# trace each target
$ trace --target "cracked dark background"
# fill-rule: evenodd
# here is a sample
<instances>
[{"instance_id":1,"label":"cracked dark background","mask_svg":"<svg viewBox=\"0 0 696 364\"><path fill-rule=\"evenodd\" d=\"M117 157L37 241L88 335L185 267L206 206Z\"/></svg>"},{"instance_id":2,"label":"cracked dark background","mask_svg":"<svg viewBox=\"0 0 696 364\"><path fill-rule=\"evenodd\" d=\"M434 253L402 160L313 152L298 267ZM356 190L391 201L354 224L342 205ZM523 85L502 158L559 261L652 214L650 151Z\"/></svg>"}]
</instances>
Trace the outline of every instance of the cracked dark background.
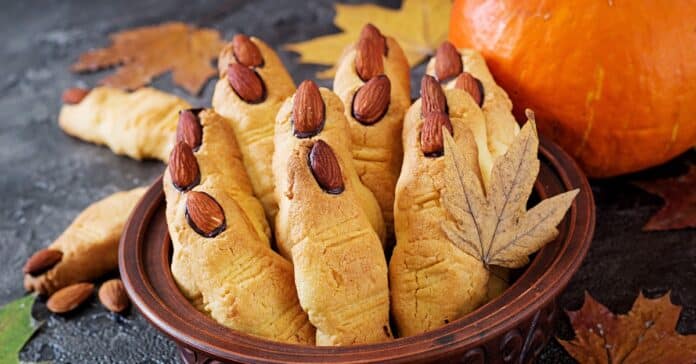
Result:
<instances>
[{"instance_id":1,"label":"cracked dark background","mask_svg":"<svg viewBox=\"0 0 696 364\"><path fill-rule=\"evenodd\" d=\"M85 75L70 74L69 66L85 50L108 45L108 33L135 27L177 20L219 30L227 40L238 31L256 35L275 47L296 81L312 77L319 67L297 64L297 56L281 49L281 45L339 31L331 24L334 12L331 1L160 1L124 0L116 2L83 1L3 1L0 15L2 72L0 76L0 231L0 306L23 295L21 267L33 252L47 245L91 202L117 191L148 184L162 172L164 166L158 162L139 162L114 155L107 149L79 141L64 134L57 126L61 92L71 86L92 86L109 71ZM593 245L583 265L559 300L561 307L574 310L580 308L585 290L613 310L622 313L628 311L641 288L650 298L670 291L673 303L685 306L677 329L683 333L696 333L696 230L644 233L640 228L662 204L660 198L644 192L632 185L632 181L670 177L684 173L690 164L696 163L696 152L692 151L665 165L639 174L591 182L597 205L597 226ZM95 298L76 312L67 316L50 315L40 300L34 307L34 316L45 323L20 354L21 360L63 363L168 363L176 361L176 349L172 342L147 324L132 308L124 317L107 313ZM199 97L192 97L171 83L169 74L155 80L154 86L185 98L195 105L209 106L213 88L211 81ZM557 342L551 342L540 359L541 363L574 363ZM573 336L566 320L558 323L558 336L565 338ZM422 64L413 70L414 95L424 68ZM387 1L385 5L398 8L400 1Z\"/></svg>"}]
</instances>

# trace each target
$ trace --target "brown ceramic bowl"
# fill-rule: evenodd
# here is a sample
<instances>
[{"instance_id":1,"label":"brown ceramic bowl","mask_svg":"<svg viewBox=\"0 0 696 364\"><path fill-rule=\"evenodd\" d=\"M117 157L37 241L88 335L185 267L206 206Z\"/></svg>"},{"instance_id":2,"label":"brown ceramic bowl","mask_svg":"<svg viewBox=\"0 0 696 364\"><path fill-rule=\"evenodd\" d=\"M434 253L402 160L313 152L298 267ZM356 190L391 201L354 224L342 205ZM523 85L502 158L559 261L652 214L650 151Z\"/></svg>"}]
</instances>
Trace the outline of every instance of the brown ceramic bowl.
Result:
<instances>
[{"instance_id":1,"label":"brown ceramic bowl","mask_svg":"<svg viewBox=\"0 0 696 364\"><path fill-rule=\"evenodd\" d=\"M389 362L524 363L533 361L553 334L554 322L557 315L555 300L579 267L591 243L595 220L593 197L586 178L571 158L556 145L542 138L539 153L542 167L535 187L537 197L544 198L575 188L581 189L571 209L559 226L559 237L540 251L509 288L500 296L466 316L435 330L412 337L402 338L386 343L345 347L315 347L285 344L257 338L223 327L207 316L194 309L179 291L170 272L170 243L165 220L165 203L160 179L154 182L131 215L120 244L119 261L121 275L129 295L140 312L156 327L179 345L181 358L188 363L276 363L323 362L346 363Z\"/></svg>"}]
</instances>

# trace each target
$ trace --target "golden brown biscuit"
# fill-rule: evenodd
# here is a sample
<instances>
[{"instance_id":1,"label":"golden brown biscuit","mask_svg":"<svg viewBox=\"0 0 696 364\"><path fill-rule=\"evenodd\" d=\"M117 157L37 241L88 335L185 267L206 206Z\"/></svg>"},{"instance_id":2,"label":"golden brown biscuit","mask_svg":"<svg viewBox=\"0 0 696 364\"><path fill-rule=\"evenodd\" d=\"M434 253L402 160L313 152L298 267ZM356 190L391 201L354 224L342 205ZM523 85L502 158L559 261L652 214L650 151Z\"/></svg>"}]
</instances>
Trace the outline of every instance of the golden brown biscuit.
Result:
<instances>
[{"instance_id":1,"label":"golden brown biscuit","mask_svg":"<svg viewBox=\"0 0 696 364\"><path fill-rule=\"evenodd\" d=\"M239 205L248 217L261 241L269 245L270 243L271 231L262 206L258 199L253 194L252 185L244 167L242 153L232 130L226 119L210 109L184 109L180 115L180 122L177 128L177 134L180 140L189 128L193 129L200 128L200 143L191 143L195 152L199 167L201 176L223 176L227 180L226 189ZM188 128L181 127L186 124L192 125Z\"/></svg>"},{"instance_id":2,"label":"golden brown biscuit","mask_svg":"<svg viewBox=\"0 0 696 364\"><path fill-rule=\"evenodd\" d=\"M215 111L227 119L233 128L243 156L243 160L251 181L256 196L260 199L269 220L273 221L277 210L277 204L275 200L272 167L274 124L276 115L284 100L295 92L295 84L275 52L258 38L237 35L233 41L222 50L219 59L220 78L216 85L212 102ZM241 90L246 100L231 86L230 79L235 76L239 71L260 85L262 93L260 98L253 100L247 97L245 90ZM244 72L244 67L249 69L253 72Z\"/></svg>"},{"instance_id":3,"label":"golden brown biscuit","mask_svg":"<svg viewBox=\"0 0 696 364\"><path fill-rule=\"evenodd\" d=\"M356 196L360 205L365 212L370 223L383 243L385 239L385 229L379 205L372 192L362 184L352 163L351 144L348 124L343 113L343 105L339 98L330 90L323 88L319 89L313 81L304 81L300 86L296 94L285 102L278 114L276 122L275 145L273 164L278 200L282 199L285 192L289 190L287 175L287 161L290 154L301 141L306 139L311 140L321 139L331 145L336 154L344 161L343 172L346 177L351 180ZM277 246L282 255L289 258L292 246L289 239L289 233L293 223L289 218L289 212L280 211L276 218L275 233ZM302 99L303 107L297 106L305 115L301 116L295 115L295 105L298 98ZM310 118L315 125L307 126ZM315 114L308 116L310 111Z\"/></svg>"},{"instance_id":4,"label":"golden brown biscuit","mask_svg":"<svg viewBox=\"0 0 696 364\"><path fill-rule=\"evenodd\" d=\"M118 269L118 245L125 223L130 215L131 211L145 192L145 188L137 188L129 191L116 193L92 204L79 214L67 229L47 248L59 252L63 255L58 262L46 271L38 275L25 274L24 285L28 291L35 291L43 295L49 295L62 288L75 283L92 281L111 271Z\"/></svg>"},{"instance_id":5,"label":"golden brown biscuit","mask_svg":"<svg viewBox=\"0 0 696 364\"><path fill-rule=\"evenodd\" d=\"M142 88L130 93L112 87L98 87L93 89L76 104L67 104L62 107L59 117L59 125L68 134L83 140L108 147L116 154L125 155L138 160L152 158L167 161L173 143L178 111L191 107L186 101L180 98L149 87Z\"/></svg>"},{"instance_id":6,"label":"golden brown biscuit","mask_svg":"<svg viewBox=\"0 0 696 364\"><path fill-rule=\"evenodd\" d=\"M443 176L445 165L441 132L435 149L424 135L431 135L432 125L425 125L422 109L423 99L418 99L406 113L403 132L404 161L397 185L394 211L397 242L389 266L392 313L401 336L409 336L431 330L454 320L478 307L486 299L489 274L480 261L462 251L448 239L441 227L449 217L441 203L440 196L445 188ZM475 156L480 149L476 145L476 133L471 131L482 126L483 116L475 102L461 90L445 90L446 103L441 110L448 110L443 119L435 118L431 120L442 120L443 125L449 122L456 144L471 156L470 161L481 160ZM442 93L434 78L429 80L436 84L424 85ZM469 167L477 170L478 166L474 164ZM424 148L430 150L427 156ZM437 126L435 133L441 128ZM427 118L433 117L426 113Z\"/></svg>"},{"instance_id":7,"label":"golden brown biscuit","mask_svg":"<svg viewBox=\"0 0 696 364\"><path fill-rule=\"evenodd\" d=\"M360 178L364 185L373 192L379 203L388 234L393 235L393 217L394 191L401 167L403 152L401 142L401 134L404 115L410 104L410 79L408 62L399 44L392 37L385 37L374 27L368 24L364 27L356 46L350 47L340 60L334 82L334 92L342 99L351 134L353 162ZM360 64L358 58L374 58L380 69L374 77L363 80L356 67ZM380 92L387 92L384 98L375 97ZM377 48L377 54L371 55L372 48ZM378 43L374 47L371 43Z\"/></svg>"},{"instance_id":8,"label":"golden brown biscuit","mask_svg":"<svg viewBox=\"0 0 696 364\"><path fill-rule=\"evenodd\" d=\"M256 200L255 217L249 214L249 206L254 198L234 140L233 132L225 120L209 109L199 112L202 139L197 143L196 132L180 132L163 180L163 184L167 205L166 212L169 231L173 243L172 273L182 292L199 310L209 313L215 320L228 327L253 335L284 342L314 344L315 331L299 304L294 284L291 264L270 249L267 236L259 231L254 220L264 219L260 205ZM183 116L179 124L190 123Z\"/></svg>"},{"instance_id":9,"label":"golden brown biscuit","mask_svg":"<svg viewBox=\"0 0 696 364\"><path fill-rule=\"evenodd\" d=\"M449 79L445 81L445 88L455 88L468 89L477 100L485 116L487 135L487 144L491 154L491 161L505 153L520 129L512 113L512 104L506 92L500 87L496 83L480 53L471 49L456 49L449 42L445 42L440 47L437 55L430 60L427 66L426 73L437 76L438 69L449 68L457 69L460 73L454 72ZM495 298L504 291L508 285L507 279L509 272L506 268L498 267L493 267L497 273L492 276L489 288L489 298ZM492 164L481 163L484 182L487 186L490 177ZM447 62L458 63L454 67Z\"/></svg>"},{"instance_id":10,"label":"golden brown biscuit","mask_svg":"<svg viewBox=\"0 0 696 364\"><path fill-rule=\"evenodd\" d=\"M174 164L176 174L172 179L180 192L185 192L201 183L203 176L220 180L224 184L226 193L230 195L244 212L243 216L255 230L255 240L270 247L270 231L260 202L254 197L233 132L227 121L212 110L190 109L181 111L177 133L177 145L173 150L169 161ZM172 261L172 271L182 291L189 298L195 297L197 292L194 276L190 271L193 267L185 249L180 249L177 241L173 240L174 250ZM168 188L175 188L172 184L164 183L166 193Z\"/></svg>"},{"instance_id":11,"label":"golden brown biscuit","mask_svg":"<svg viewBox=\"0 0 696 364\"><path fill-rule=\"evenodd\" d=\"M386 262L378 236L372 228L357 198L353 179L343 174L346 163L351 163L350 156L346 160L320 138L296 142L287 160L285 189L281 195L279 215L286 214L291 225L285 246L291 246L297 290L302 308L308 313L310 321L317 329L316 336L316 345L329 346L373 343L392 340L389 324L389 295Z\"/></svg>"}]
</instances>

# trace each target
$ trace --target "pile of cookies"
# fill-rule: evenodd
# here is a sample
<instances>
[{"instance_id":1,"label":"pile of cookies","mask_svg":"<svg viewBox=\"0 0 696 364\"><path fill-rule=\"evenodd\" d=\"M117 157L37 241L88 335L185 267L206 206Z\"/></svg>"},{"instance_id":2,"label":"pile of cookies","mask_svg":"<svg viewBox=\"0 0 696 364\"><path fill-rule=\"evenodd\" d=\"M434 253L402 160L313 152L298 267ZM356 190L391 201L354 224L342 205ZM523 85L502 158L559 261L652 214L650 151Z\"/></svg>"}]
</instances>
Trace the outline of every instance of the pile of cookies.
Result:
<instances>
[{"instance_id":1,"label":"pile of cookies","mask_svg":"<svg viewBox=\"0 0 696 364\"><path fill-rule=\"evenodd\" d=\"M399 44L368 23L356 43L347 48L338 64L332 90L318 87L312 80L303 81L297 88L276 53L260 39L239 34L221 51L212 109L192 109L185 101L149 88L128 93L100 87L79 95L61 111L61 127L67 132L135 158L158 158L168 162L163 181L166 198L166 215L173 246L172 273L181 291L195 307L227 327L260 337L284 342L328 346L383 342L398 337L418 334L454 321L501 293L507 286L508 270L497 267L482 267L482 262L458 249L440 228L449 217L440 200L445 188L443 131L449 132L458 146L476 155L470 166L485 187L489 183L494 160L503 155L519 131L508 96L494 81L480 53L444 42L430 61L421 83L421 98L412 103L408 62Z\"/></svg>"},{"instance_id":2,"label":"pile of cookies","mask_svg":"<svg viewBox=\"0 0 696 364\"><path fill-rule=\"evenodd\" d=\"M441 45L421 84L421 99L411 104L408 63L398 43L367 24L356 44L346 50L339 63L332 91L305 80L297 88L275 53L262 40L238 34L219 57L219 76L211 108L181 111L176 140L164 178L168 225L174 248L172 272L183 293L195 306L224 325L257 336L285 342L322 345L353 345L391 340L390 311L399 335L407 336L433 329L472 311L504 289L506 272L479 274L482 263L453 246L439 227L447 217L438 199L443 186L443 127L453 135L455 142L476 148L479 174L484 185L488 182L494 158L503 154L518 131L506 93L495 84L480 54L470 50L456 50L449 42ZM394 251L388 264L385 252Z\"/></svg>"}]
</instances>

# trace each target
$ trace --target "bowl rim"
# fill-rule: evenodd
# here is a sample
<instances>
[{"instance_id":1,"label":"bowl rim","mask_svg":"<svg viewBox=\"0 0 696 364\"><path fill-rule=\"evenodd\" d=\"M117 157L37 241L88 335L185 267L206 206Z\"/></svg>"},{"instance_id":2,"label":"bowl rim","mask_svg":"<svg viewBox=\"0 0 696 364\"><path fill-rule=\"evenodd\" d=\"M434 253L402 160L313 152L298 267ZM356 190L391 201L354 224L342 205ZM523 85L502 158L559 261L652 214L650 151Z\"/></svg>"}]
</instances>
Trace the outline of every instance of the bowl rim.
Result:
<instances>
[{"instance_id":1,"label":"bowl rim","mask_svg":"<svg viewBox=\"0 0 696 364\"><path fill-rule=\"evenodd\" d=\"M501 295L463 317L428 332L383 343L337 347L319 347L276 342L242 333L222 326L190 305L191 317L179 317L179 324L201 324L203 329L184 330L171 320L176 318L162 298L157 295L149 280L137 250L137 237L142 237L151 222L151 218L164 203L161 176L152 183L128 219L119 246L119 269L126 289L135 306L152 325L178 343L216 358L245 362L261 362L274 363L320 361L330 357L342 362L363 362L372 360L397 362L434 359L454 350L465 348L491 339L512 330L520 319L530 317L554 300L566 286L581 264L589 249L594 232L595 220L595 206L589 182L573 159L557 145L542 136L539 147L540 160L548 164L564 191L579 187L579 193L562 223L564 227L554 243L557 252L552 252L549 244L541 250L528 266L525 272ZM225 336L224 345L211 344L210 329ZM535 188L542 198L547 198L543 181L537 180ZM529 277L539 269L542 261L549 265L531 282ZM167 232L165 244L170 240ZM176 289L182 300L184 296ZM170 274L171 284L175 284Z\"/></svg>"}]
</instances>

